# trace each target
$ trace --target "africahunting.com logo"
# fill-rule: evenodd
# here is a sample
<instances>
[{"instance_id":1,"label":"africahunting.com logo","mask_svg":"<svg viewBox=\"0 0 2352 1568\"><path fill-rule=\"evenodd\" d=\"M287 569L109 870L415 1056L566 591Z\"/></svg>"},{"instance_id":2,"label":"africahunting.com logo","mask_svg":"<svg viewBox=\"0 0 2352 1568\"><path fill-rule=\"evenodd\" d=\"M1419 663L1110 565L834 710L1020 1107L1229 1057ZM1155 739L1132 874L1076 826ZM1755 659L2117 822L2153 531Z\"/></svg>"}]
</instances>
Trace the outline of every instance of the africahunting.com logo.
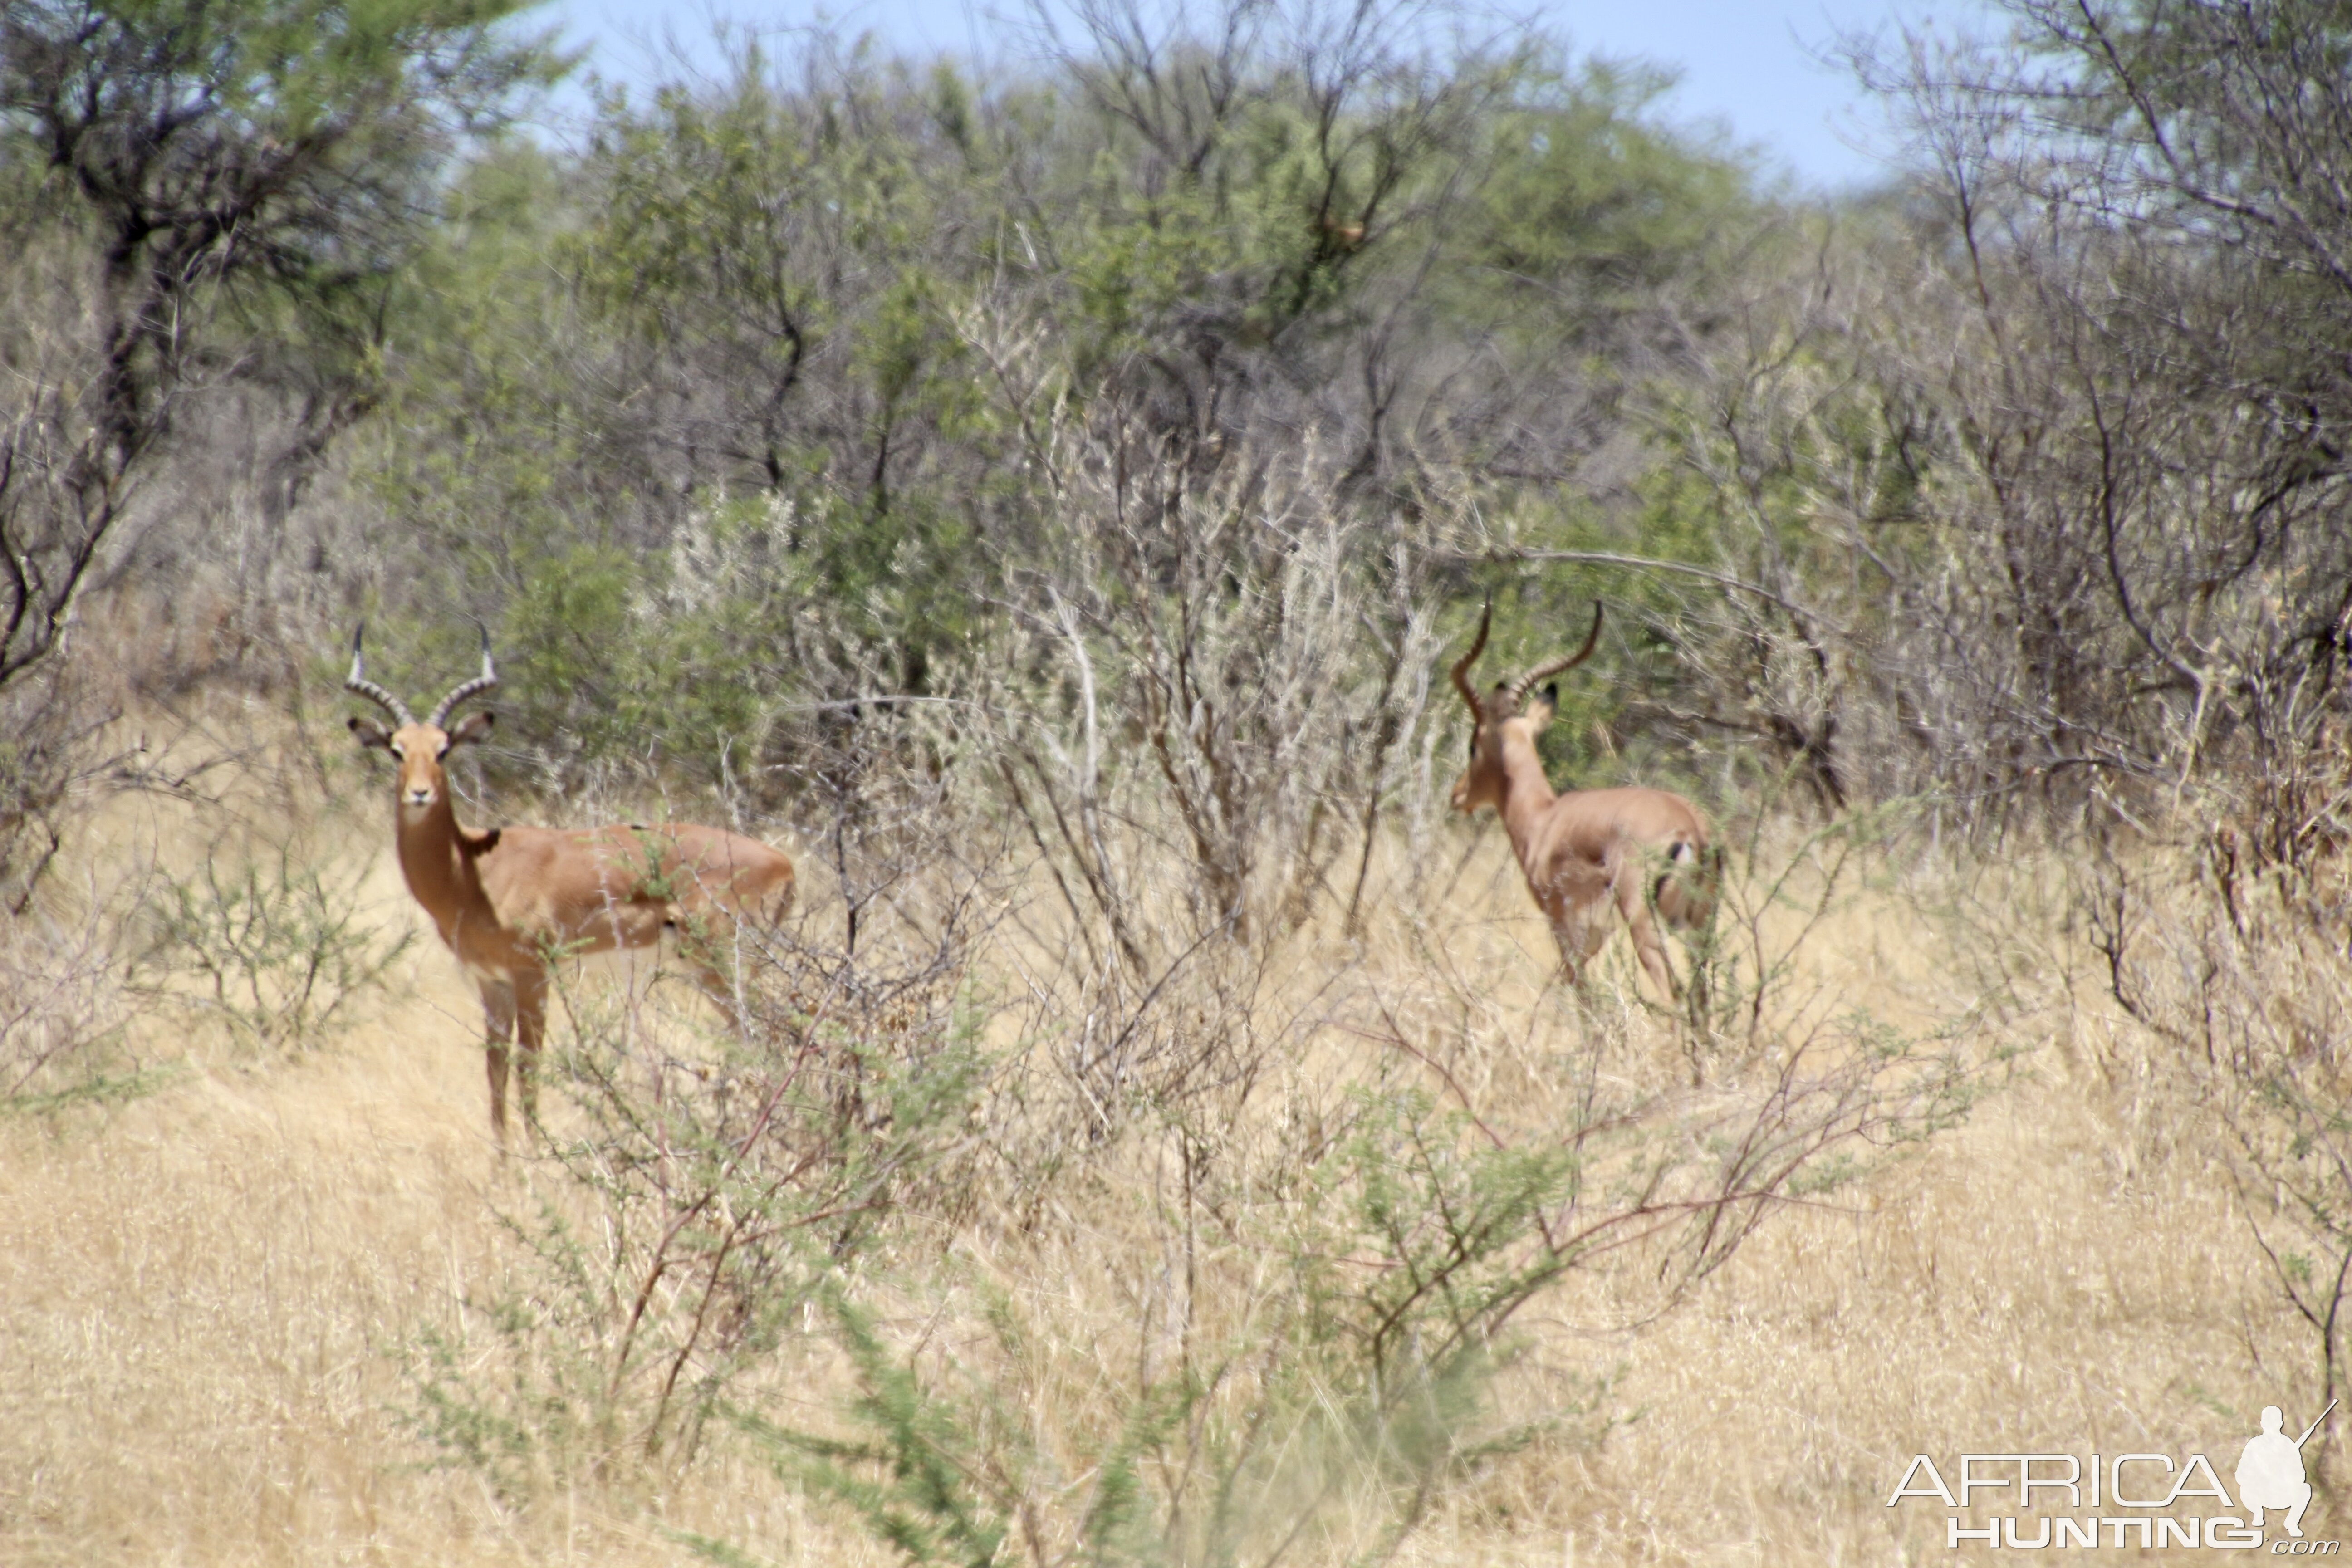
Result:
<instances>
[{"instance_id":1,"label":"africahunting.com logo","mask_svg":"<svg viewBox=\"0 0 2352 1568\"><path fill-rule=\"evenodd\" d=\"M2307 1538L2303 1524L2313 1496L2302 1450L2336 1405L2333 1402L2298 1437L2288 1436L2282 1409L2269 1405L2261 1413L2262 1430L2246 1442L2233 1472L2235 1499L2205 1455L2122 1454L1994 1453L1960 1455L1949 1482L1930 1455L1916 1455L1888 1501L1889 1508L1930 1499L1948 1509L1947 1544L2026 1550L2067 1548L2144 1551L2163 1548L2266 1550L2277 1557L2337 1555L2339 1542ZM1963 1519L1960 1510L2000 1510L2010 1509ZM2281 1531L2275 1538L2266 1533L2266 1522Z\"/></svg>"}]
</instances>

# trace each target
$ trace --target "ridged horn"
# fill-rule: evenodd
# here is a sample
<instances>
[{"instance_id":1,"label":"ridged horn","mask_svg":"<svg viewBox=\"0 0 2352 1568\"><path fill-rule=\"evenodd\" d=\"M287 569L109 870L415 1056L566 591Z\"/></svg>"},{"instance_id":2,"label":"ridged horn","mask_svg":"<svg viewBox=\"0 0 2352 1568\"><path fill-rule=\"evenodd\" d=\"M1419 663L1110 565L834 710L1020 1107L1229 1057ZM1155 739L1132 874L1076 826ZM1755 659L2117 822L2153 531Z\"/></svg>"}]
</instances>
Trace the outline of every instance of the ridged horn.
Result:
<instances>
[{"instance_id":1,"label":"ridged horn","mask_svg":"<svg viewBox=\"0 0 2352 1568\"><path fill-rule=\"evenodd\" d=\"M1483 610L1481 622L1473 644L1465 654L1452 666L1452 679L1458 691L1475 715L1480 712L1478 698L1467 677L1467 673L1479 657L1486 644L1491 620L1491 598Z\"/></svg>"},{"instance_id":2,"label":"ridged horn","mask_svg":"<svg viewBox=\"0 0 2352 1568\"><path fill-rule=\"evenodd\" d=\"M1578 666L1590 657L1596 647L1602 622L1602 604L1596 599L1593 625L1582 647L1576 654L1535 667L1521 675L1509 684L1508 692L1513 704L1523 702L1527 694L1538 681Z\"/></svg>"},{"instance_id":3,"label":"ridged horn","mask_svg":"<svg viewBox=\"0 0 2352 1568\"><path fill-rule=\"evenodd\" d=\"M449 716L460 703L497 686L499 681L493 663L486 625L480 628L482 668L479 674L451 690L442 700L428 721L433 728L444 728Z\"/></svg>"},{"instance_id":4,"label":"ridged horn","mask_svg":"<svg viewBox=\"0 0 2352 1568\"><path fill-rule=\"evenodd\" d=\"M362 621L355 628L352 645L352 660L350 671L343 684L347 690L374 701L392 714L403 728L415 725L415 720L401 700L382 686L367 679L364 674L362 646L364 626Z\"/></svg>"}]
</instances>

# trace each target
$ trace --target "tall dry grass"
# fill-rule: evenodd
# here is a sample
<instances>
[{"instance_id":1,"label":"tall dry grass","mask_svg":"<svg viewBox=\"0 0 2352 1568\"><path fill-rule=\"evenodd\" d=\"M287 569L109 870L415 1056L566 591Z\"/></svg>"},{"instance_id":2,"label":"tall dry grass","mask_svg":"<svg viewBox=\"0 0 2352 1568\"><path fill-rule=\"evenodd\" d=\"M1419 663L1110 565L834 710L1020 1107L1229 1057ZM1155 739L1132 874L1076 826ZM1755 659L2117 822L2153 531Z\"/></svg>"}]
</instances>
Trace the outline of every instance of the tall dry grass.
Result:
<instances>
[{"instance_id":1,"label":"tall dry grass","mask_svg":"<svg viewBox=\"0 0 2352 1568\"><path fill-rule=\"evenodd\" d=\"M1619 938L1611 984L1581 1005L1549 984L1549 942L1491 826L1421 910L1388 896L1362 941L1316 927L1232 953L1163 1031L1232 1027L1215 1006L1259 1008L1252 1072L1176 1086L1104 1137L1079 1114L1095 1084L1045 1031L1059 994L1024 983L1050 952L1051 924L990 923L972 990L994 1004L992 1092L959 1207L917 1194L852 1288L888 1347L940 1399L990 1413L1034 1517L1017 1548L1061 1549L1137 1391L1212 1346L1258 1347L1286 1309L1274 1237L1313 1215L1317 1189L1285 1176L1349 1128L1368 1092L1412 1089L1504 1138L1534 1136L1615 1095L1691 1137L1770 1087L1787 1045L1861 1006L1898 1030L1953 1033L1987 1091L1960 1125L1874 1155L1859 1181L1764 1209L1738 1248L1676 1274L1654 1247L1594 1253L1513 1314L1469 1440L1495 1444L1430 1492L1416 1530L1396 1532L1379 1461L1305 1421L1290 1430L1328 1450L1241 1476L1255 1500L1240 1539L1262 1558L1286 1510L1339 1499L1287 1559L1472 1563L1890 1563L1943 1552L1941 1511L1885 1506L1909 1455L2008 1450L2209 1452L2224 1470L2263 1404L2317 1409L2315 1346L2248 1228L2221 1131L2158 1034L2115 1005L2084 934L2066 924L2063 866L1939 868L1873 852L1840 897L1759 924L1805 934L1766 1048L1699 1062L1673 1015L1643 1001ZM402 954L375 1012L317 1048L271 1052L191 1038L184 1074L139 1096L0 1119L0 1557L11 1562L686 1563L698 1535L784 1563L895 1561L841 1502L778 1477L779 1452L718 1425L688 1458L616 1473L550 1467L527 1495L507 1491L420 1436L416 1345L437 1332L491 1396L507 1368L488 1305L547 1290L526 1227L551 1206L584 1221L600 1212L545 1154L500 1161L487 1138L472 993L429 940ZM772 1424L845 1436L858 1379L814 1303L728 1394ZM359 818L331 860L376 921L414 923L387 851ZM1241 1411L1286 1368L1241 1355L1202 1407ZM810 930L838 915L812 878ZM148 840L189 864L194 847L162 828ZM558 1095L545 1138L572 1130Z\"/></svg>"}]
</instances>

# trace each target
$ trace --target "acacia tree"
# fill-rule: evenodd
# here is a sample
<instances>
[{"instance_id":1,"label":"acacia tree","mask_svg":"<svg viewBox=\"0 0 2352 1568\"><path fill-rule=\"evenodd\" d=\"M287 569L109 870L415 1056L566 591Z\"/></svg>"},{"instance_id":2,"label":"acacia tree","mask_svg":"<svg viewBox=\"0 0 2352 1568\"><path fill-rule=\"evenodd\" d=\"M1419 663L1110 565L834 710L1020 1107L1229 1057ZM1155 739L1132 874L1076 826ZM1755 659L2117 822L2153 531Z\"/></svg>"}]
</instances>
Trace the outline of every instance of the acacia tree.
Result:
<instances>
[{"instance_id":1,"label":"acacia tree","mask_svg":"<svg viewBox=\"0 0 2352 1568\"><path fill-rule=\"evenodd\" d=\"M12 249L37 257L54 307L79 306L89 325L79 341L51 336L64 312L19 315L6 347L15 378L0 440L0 689L54 650L69 608L194 395L227 382L275 377L298 395L299 416L273 465L282 499L312 470L330 439L367 405L366 344L434 174L460 140L499 125L520 86L548 78L552 63L542 44L510 40L497 26L519 8L517 0L401 0L357 8L319 0L174 0L121 5L85 0L0 0L0 161L13 185Z\"/></svg>"},{"instance_id":2,"label":"acacia tree","mask_svg":"<svg viewBox=\"0 0 2352 1568\"><path fill-rule=\"evenodd\" d=\"M1874 328L1877 381L1935 430L1941 496L1933 511L1987 599L1981 614L1952 621L1943 659L2008 672L2003 697L1981 720L2013 731L2010 776L2065 768L2126 796L2214 774L2210 766L2304 756L2341 713L2347 611L2352 611L2352 548L2339 521L2351 473L2352 385L2340 348L2352 314L2352 204L2344 194L2352 114L2352 36L2339 6L2298 0L2218 5L2196 0L2008 0L2012 42L1995 47L1913 37L1900 52L1860 55L1865 76L1903 99L1926 166L1917 232L1973 348L1948 364L1894 321ZM2306 823L2319 802L2299 798L2284 814Z\"/></svg>"},{"instance_id":3,"label":"acacia tree","mask_svg":"<svg viewBox=\"0 0 2352 1568\"><path fill-rule=\"evenodd\" d=\"M1236 584L1260 580L1239 530L1178 538L1130 505L1223 521L1257 488L1307 486L1307 512L1333 501L1384 619L1359 654L1376 682L1395 660L1423 557L1398 567L1384 544L1465 512L1448 489L1575 486L1612 426L1612 403L1694 314L1665 303L1722 254L1751 207L1740 167L1647 115L1651 79L1569 67L1539 38L1464 46L1431 19L1297 5L1254 32L1237 5L1196 20L1099 8L1031 68L974 71L812 38L780 59L747 47L730 79L607 99L576 163L509 153L453 187L446 242L430 255L444 325L412 315L386 352L392 376L366 485L397 519L386 597L467 606L495 624L547 776L577 783L625 752L704 759L795 795L806 758L841 753L847 731L908 698L933 699L1057 615L1053 600L1134 619L1144 598L1187 580L1210 594L1226 550ZM1073 563L1118 559L1128 587L1103 607ZM1099 457L1124 470L1081 507L1064 481ZM1468 568L1444 566L1443 589L1465 594Z\"/></svg>"},{"instance_id":4,"label":"acacia tree","mask_svg":"<svg viewBox=\"0 0 2352 1568\"><path fill-rule=\"evenodd\" d=\"M11 865L18 835L61 798L72 741L89 726L54 721L57 693L39 689L80 595L102 573L136 567L139 543L171 531L174 441L212 396L233 389L258 399L273 417L257 421L249 401L237 421L268 428L257 476L267 522L278 523L329 448L373 397L373 355L396 270L427 207L430 184L456 147L501 123L520 88L549 78L556 63L541 42L511 39L500 26L519 0L399 0L357 7L324 0L0 0L0 243L11 256L0 330L0 725L18 737L0 752L0 884L25 881L28 868Z\"/></svg>"},{"instance_id":5,"label":"acacia tree","mask_svg":"<svg viewBox=\"0 0 2352 1568\"><path fill-rule=\"evenodd\" d=\"M1490 550L1561 568L1615 572L1671 654L1673 724L1752 736L1761 756L1796 767L1824 805L1912 794L1933 798L1939 822L1985 831L2061 821L2137 832L2186 801L2236 837L2217 849L2303 875L2352 835L2352 771L2343 763L2352 619L2352 536L2343 527L2352 389L2341 347L2352 321L2352 211L2337 173L2352 142L2352 37L2336 8L2294 0L2231 6L2156 0L2013 0L2009 41L1994 46L1921 36L1855 51L1864 76L1906 109L1916 171L1898 186L1788 227L1797 245L1748 247L1735 276L1699 298L1717 326L1673 347L1690 369L1636 395L1664 463L1636 473L1638 540L1593 530L1563 550L1498 536Z\"/></svg>"}]
</instances>

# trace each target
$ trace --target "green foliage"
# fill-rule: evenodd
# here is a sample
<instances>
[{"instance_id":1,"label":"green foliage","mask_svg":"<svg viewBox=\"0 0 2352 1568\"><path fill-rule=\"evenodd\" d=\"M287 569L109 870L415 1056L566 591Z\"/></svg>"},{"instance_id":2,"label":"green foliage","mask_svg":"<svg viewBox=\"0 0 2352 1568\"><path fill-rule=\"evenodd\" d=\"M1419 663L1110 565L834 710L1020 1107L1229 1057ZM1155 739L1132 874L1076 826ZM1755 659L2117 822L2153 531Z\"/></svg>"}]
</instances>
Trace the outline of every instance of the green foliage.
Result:
<instances>
[{"instance_id":1,"label":"green foliage","mask_svg":"<svg viewBox=\"0 0 2352 1568\"><path fill-rule=\"evenodd\" d=\"M1036 1363L1010 1301L987 1312L1000 1373L971 1363L949 1388L925 1378L888 1343L869 1311L835 1289L823 1301L859 1388L845 1414L855 1437L822 1436L743 1412L737 1422L789 1476L854 1511L872 1535L913 1564L1001 1563L1017 1537L1032 1561L1043 1539L1076 1539L1086 1560L1104 1564L1218 1563L1272 1559L1302 1536L1322 1532L1394 1548L1446 1487L1533 1438L1539 1427L1495 1420L1490 1382L1510 1359L1503 1331L1513 1311L1570 1263L1547 1237L1547 1214L1575 1192L1578 1160L1566 1150L1482 1147L1465 1121L1408 1095L1365 1100L1355 1133L1319 1162L1307 1184L1318 1201L1280 1207L1257 1242L1282 1260L1245 1339L1207 1351L1120 1394L1114 1430L1088 1435L1038 1421L1020 1381ZM1076 1447L1084 1456L1086 1484L1062 1485L1055 1456Z\"/></svg>"},{"instance_id":2,"label":"green foliage","mask_svg":"<svg viewBox=\"0 0 2352 1568\"><path fill-rule=\"evenodd\" d=\"M413 584L418 598L479 615L494 607L538 554L572 543L610 541L615 514L626 516L629 477L594 469L593 392L574 348L579 327L544 253L566 226L572 175L546 153L519 141L472 163L442 197L440 218L407 269L387 318L383 351L386 378L379 408L357 437L359 479L379 505L399 517L397 561L423 575Z\"/></svg>"},{"instance_id":3,"label":"green foliage","mask_svg":"<svg viewBox=\"0 0 2352 1568\"><path fill-rule=\"evenodd\" d=\"M747 45L730 80L604 100L590 151L574 163L509 149L457 182L403 327L365 484L419 545L416 577L386 575L390 617L449 622L455 605L494 626L529 736L553 776L622 761L762 756L786 712L892 690L929 693L941 666L999 647L1071 556L1071 484L1096 465L1246 490L1248 468L1296 441L1306 405L1376 391L1388 365L1438 370L1461 346L1530 382L1583 363L1614 324L1694 274L1676 251L1748 223L1741 168L1648 116L1650 83L1594 69L1572 79L1538 47L1454 58L1383 30L1326 58L1303 16L1255 41L1171 36L1203 77L1155 78L1112 45L1022 74L924 68L821 37L782 61ZM1531 269L1603 279L1573 311L1527 309Z\"/></svg>"},{"instance_id":4,"label":"green foliage","mask_svg":"<svg viewBox=\"0 0 2352 1568\"><path fill-rule=\"evenodd\" d=\"M1528 72L1487 131L1496 145L1496 169L1483 187L1465 249L1480 279L1462 299L1464 308L1491 314L1505 332L1590 339L1615 318L1645 307L1661 286L1675 280L1703 280L1729 263L1733 247L1752 229L1754 195L1742 161L1693 143L1648 117L1648 107L1673 84L1665 72L1595 61L1575 73L1557 65Z\"/></svg>"},{"instance_id":5,"label":"green foliage","mask_svg":"<svg viewBox=\"0 0 2352 1568\"><path fill-rule=\"evenodd\" d=\"M362 872L341 878L320 869L308 846L283 845L248 856L217 848L191 875L165 879L145 911L149 943L131 966L132 988L148 998L223 1025L240 1042L277 1050L319 1046L352 1021L354 1003L380 984L412 941L412 931L388 932L362 920L356 904Z\"/></svg>"},{"instance_id":6,"label":"green foliage","mask_svg":"<svg viewBox=\"0 0 2352 1568\"><path fill-rule=\"evenodd\" d=\"M167 0L106 7L74 0L7 0L5 47L0 49L0 126L20 154L34 149L89 208L110 238L109 270L145 274L153 289L177 293L207 279L248 278L324 296L394 261L409 216L398 209L430 179L454 144L452 127L494 125L518 88L549 79L557 64L541 43L511 40L498 29L521 8L519 0L376 0L357 6L318 0Z\"/></svg>"},{"instance_id":7,"label":"green foliage","mask_svg":"<svg viewBox=\"0 0 2352 1568\"><path fill-rule=\"evenodd\" d=\"M564 254L588 306L618 338L623 376L695 388L675 416L719 458L705 481L761 491L793 507L795 519L777 561L801 593L821 595L850 611L858 637L898 648L901 665L919 668L927 638L956 636L976 582L966 552L969 510L939 487L940 456L961 449L993 463L999 428L954 320L982 258L966 245L942 254L939 236L963 234L998 192L987 144L974 138L971 100L951 72L929 84L947 109L929 113L924 88L903 68L817 52L803 62L813 79L797 93L772 84L755 49L730 87L708 98L665 89L646 111L610 100L589 166L600 205Z\"/></svg>"},{"instance_id":8,"label":"green foliage","mask_svg":"<svg viewBox=\"0 0 2352 1568\"><path fill-rule=\"evenodd\" d=\"M467 1297L453 1322L428 1327L404 1353L413 1394L405 1417L439 1462L476 1469L519 1506L575 1481L629 1487L642 1475L690 1463L711 1416L764 1373L794 1363L803 1316L867 1262L898 1205L950 1176L988 1069L952 988L938 972L874 979L866 992L833 961L782 945L752 953L740 1002L746 1031L719 1037L647 1001L567 995L577 1037L554 1063L560 1108L538 1125L540 1201L503 1217L520 1258L514 1280Z\"/></svg>"},{"instance_id":9,"label":"green foliage","mask_svg":"<svg viewBox=\"0 0 2352 1568\"><path fill-rule=\"evenodd\" d=\"M1571 1144L1500 1142L1480 1136L1465 1113L1442 1111L1425 1096L1408 1094L1367 1101L1349 1138L1317 1174L1324 1190L1308 1215L1345 1215L1350 1234L1303 1237L1293 1251L1297 1264L1321 1276L1310 1288L1309 1341L1361 1364L1360 1378L1369 1391L1452 1389L1465 1362L1488 1354L1507 1319L1531 1294L1573 1264L1574 1255L1551 1243L1546 1222L1549 1212L1574 1195L1583 1173L1580 1156Z\"/></svg>"},{"instance_id":10,"label":"green foliage","mask_svg":"<svg viewBox=\"0 0 2352 1568\"><path fill-rule=\"evenodd\" d=\"M950 1563L982 1568L996 1563L1009 1531L1008 1520L976 1495L971 1479L983 1468L956 1406L928 1394L912 1370L897 1362L869 1317L836 1289L824 1292L824 1305L863 1389L848 1415L873 1436L867 1442L849 1442L815 1437L777 1426L752 1415L740 1415L738 1424L803 1482L854 1509L875 1537L913 1564ZM695 1544L721 1562L731 1554L722 1542L706 1540Z\"/></svg>"},{"instance_id":11,"label":"green foliage","mask_svg":"<svg viewBox=\"0 0 2352 1568\"><path fill-rule=\"evenodd\" d=\"M16 254L38 258L39 309L0 349L16 372L0 417L11 461L0 461L0 554L18 568L0 577L0 689L45 658L62 632L65 614L139 478L162 466L164 438L215 386L256 383L290 392L301 409L272 476L281 504L374 397L379 326L390 280L409 252L428 191L463 136L495 130L523 87L549 79L557 66L542 47L502 35L516 0L205 0L105 5L84 0L8 0L0 10L0 169L45 171L47 184Z\"/></svg>"},{"instance_id":12,"label":"green foliage","mask_svg":"<svg viewBox=\"0 0 2352 1568\"><path fill-rule=\"evenodd\" d=\"M1507 1415L1496 1395L1519 1351L1511 1320L1562 1275L1635 1247L1663 1301L1723 1262L1774 1202L1851 1182L1869 1163L1857 1150L1904 1144L1959 1113L1966 1092L1946 1061L1889 1039L1734 1107L1637 1094L1628 1102L1595 1081L1574 1126L1515 1132L1411 1089L1359 1089L1344 1132L1321 1143L1275 1192L1204 1197L1194 1185L1213 1151L1180 1131L1192 1219L1163 1214L1160 1245L1184 1257L1187 1290L1234 1290L1246 1303L1223 1337L1188 1333L1181 1345L1141 1356L1134 1378L1074 1400L1059 1386L1054 1324L1027 1317L1026 1296L960 1280L924 1321L924 1349L896 1343L872 1308L841 1289L822 1299L857 1387L832 1431L784 1424L753 1406L735 1420L787 1477L841 1505L909 1563L1086 1561L1108 1564L1271 1563L1310 1541L1349 1555L1390 1555L1443 1499L1499 1458L1541 1440L1570 1440L1591 1408L1568 1401L1532 1419ZM957 1296L984 1303L951 1354L928 1348ZM1192 1223L1228 1237L1239 1275L1209 1282L1224 1267L1194 1250ZM941 1289L935 1279L876 1281L885 1291ZM740 1561L740 1546L702 1542L714 1559Z\"/></svg>"},{"instance_id":13,"label":"green foliage","mask_svg":"<svg viewBox=\"0 0 2352 1568\"><path fill-rule=\"evenodd\" d=\"M186 560L217 542L224 515L250 516L270 545L341 436L366 416L383 389L383 321L437 184L461 144L496 132L521 93L559 68L542 44L506 36L517 0L5 0L0 6L0 240L9 258L0 290L0 729L21 740L0 755L0 902L19 910L56 842L52 816L64 778L96 775L101 717L64 710L37 677L85 610L93 572L172 604L186 595ZM124 538L118 525L141 497L167 521ZM179 551L168 584L146 573ZM242 481L233 506L218 490Z\"/></svg>"}]
</instances>

